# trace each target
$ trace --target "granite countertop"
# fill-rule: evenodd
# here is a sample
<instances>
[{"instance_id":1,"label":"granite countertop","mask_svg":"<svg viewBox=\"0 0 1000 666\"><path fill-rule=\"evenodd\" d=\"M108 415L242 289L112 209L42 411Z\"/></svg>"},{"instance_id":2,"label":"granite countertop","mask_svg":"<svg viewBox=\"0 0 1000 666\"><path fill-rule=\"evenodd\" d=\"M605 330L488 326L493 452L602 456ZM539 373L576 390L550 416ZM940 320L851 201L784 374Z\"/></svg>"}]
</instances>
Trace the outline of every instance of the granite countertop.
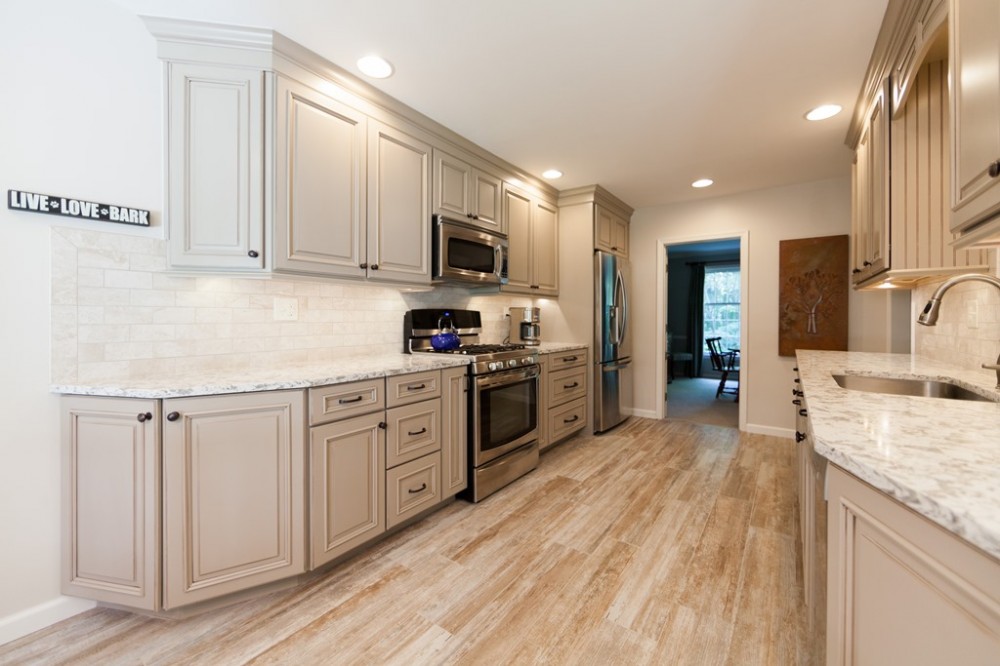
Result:
<instances>
[{"instance_id":1,"label":"granite countertop","mask_svg":"<svg viewBox=\"0 0 1000 666\"><path fill-rule=\"evenodd\" d=\"M549 354L588 348L587 343L573 343L551 342L542 342L537 348L540 354Z\"/></svg>"},{"instance_id":2,"label":"granite countertop","mask_svg":"<svg viewBox=\"0 0 1000 666\"><path fill-rule=\"evenodd\" d=\"M1000 559L1000 403L889 395L843 389L832 379L832 373L927 379L947 379L984 395L1000 398L993 372L958 370L940 362L905 354L799 351L797 357L802 386L807 400L809 428L815 450L825 458L994 557Z\"/></svg>"},{"instance_id":3,"label":"granite countertop","mask_svg":"<svg viewBox=\"0 0 1000 666\"><path fill-rule=\"evenodd\" d=\"M333 361L212 375L201 372L188 375L160 376L151 379L112 381L90 384L67 385L63 384L50 386L53 393L153 399L306 388L468 365L468 357L430 354L406 354L400 353L356 357Z\"/></svg>"}]
</instances>

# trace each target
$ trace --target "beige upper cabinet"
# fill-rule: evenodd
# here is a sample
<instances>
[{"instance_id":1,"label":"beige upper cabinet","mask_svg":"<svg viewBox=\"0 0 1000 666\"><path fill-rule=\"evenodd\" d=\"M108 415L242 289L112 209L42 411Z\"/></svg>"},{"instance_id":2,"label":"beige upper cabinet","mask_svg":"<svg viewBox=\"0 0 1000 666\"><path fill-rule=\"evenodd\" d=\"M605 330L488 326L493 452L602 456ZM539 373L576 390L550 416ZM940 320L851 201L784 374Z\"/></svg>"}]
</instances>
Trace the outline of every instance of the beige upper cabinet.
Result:
<instances>
[{"instance_id":1,"label":"beige upper cabinet","mask_svg":"<svg viewBox=\"0 0 1000 666\"><path fill-rule=\"evenodd\" d=\"M616 215L604 207L597 205L595 209L595 249L613 253L626 258L628 257L628 221Z\"/></svg>"},{"instance_id":2,"label":"beige upper cabinet","mask_svg":"<svg viewBox=\"0 0 1000 666\"><path fill-rule=\"evenodd\" d=\"M852 276L855 283L862 282L887 269L889 226L889 121L887 86L883 86L878 92L869 109L855 153L855 215L852 226L854 235Z\"/></svg>"},{"instance_id":3,"label":"beige upper cabinet","mask_svg":"<svg viewBox=\"0 0 1000 666\"><path fill-rule=\"evenodd\" d=\"M169 226L169 256L171 267L192 269L212 268L258 272L265 267L264 227L264 131L264 73L257 69L203 65L172 62L168 64L167 155L167 218Z\"/></svg>"},{"instance_id":4,"label":"beige upper cabinet","mask_svg":"<svg viewBox=\"0 0 1000 666\"><path fill-rule=\"evenodd\" d=\"M952 148L951 229L968 237L962 241L978 242L992 236L993 242L1000 243L1000 121L1000 4L995 0L951 0L950 37L950 59L952 90L952 106L951 125Z\"/></svg>"},{"instance_id":5,"label":"beige upper cabinet","mask_svg":"<svg viewBox=\"0 0 1000 666\"><path fill-rule=\"evenodd\" d=\"M169 610L305 572L305 415L303 391L279 391L163 400L163 411L166 416L163 424L164 608Z\"/></svg>"},{"instance_id":6,"label":"beige upper cabinet","mask_svg":"<svg viewBox=\"0 0 1000 666\"><path fill-rule=\"evenodd\" d=\"M469 157L461 158L438 148L434 149L434 199L433 204L435 213L455 219L464 220L473 225L500 233L506 233L506 226L502 217L501 199L502 183L501 178L492 173L487 166Z\"/></svg>"},{"instance_id":7,"label":"beige upper cabinet","mask_svg":"<svg viewBox=\"0 0 1000 666\"><path fill-rule=\"evenodd\" d=\"M63 496L62 591L66 594L152 611L158 610L160 603L160 466L159 401L75 396L63 397Z\"/></svg>"},{"instance_id":8,"label":"beige upper cabinet","mask_svg":"<svg viewBox=\"0 0 1000 666\"><path fill-rule=\"evenodd\" d=\"M367 123L365 115L302 84L280 76L277 80L275 138L276 168L275 186L274 267L283 271L356 277L365 277L366 229L367 212L365 195Z\"/></svg>"},{"instance_id":9,"label":"beige upper cabinet","mask_svg":"<svg viewBox=\"0 0 1000 666\"><path fill-rule=\"evenodd\" d=\"M852 229L852 282L859 289L889 286L909 288L926 278L987 269L988 263L985 251L960 249L949 226L949 198L952 170L949 158L949 114L947 6L945 0L922 0L894 5L880 33L864 88L870 95L859 102L851 137L856 130L853 176ZM887 74L875 84L874 75Z\"/></svg>"},{"instance_id":10,"label":"beige upper cabinet","mask_svg":"<svg viewBox=\"0 0 1000 666\"><path fill-rule=\"evenodd\" d=\"M558 295L558 207L508 184L503 185L503 215L507 222L509 246L508 267L508 284L503 287L503 291L536 295Z\"/></svg>"},{"instance_id":11,"label":"beige upper cabinet","mask_svg":"<svg viewBox=\"0 0 1000 666\"><path fill-rule=\"evenodd\" d=\"M367 259L369 279L429 284L431 280L430 255L430 193L432 149L430 145L406 133L374 120L369 120L368 199L368 240Z\"/></svg>"}]
</instances>

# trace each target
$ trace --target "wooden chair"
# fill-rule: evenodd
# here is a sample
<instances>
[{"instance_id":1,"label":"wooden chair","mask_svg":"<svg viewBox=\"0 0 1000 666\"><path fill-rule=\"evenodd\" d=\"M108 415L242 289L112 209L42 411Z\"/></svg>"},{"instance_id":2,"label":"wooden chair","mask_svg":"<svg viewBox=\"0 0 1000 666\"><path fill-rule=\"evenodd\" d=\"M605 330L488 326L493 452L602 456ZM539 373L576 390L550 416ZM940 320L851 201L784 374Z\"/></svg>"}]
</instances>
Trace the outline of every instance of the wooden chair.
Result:
<instances>
[{"instance_id":1,"label":"wooden chair","mask_svg":"<svg viewBox=\"0 0 1000 666\"><path fill-rule=\"evenodd\" d=\"M739 398L739 354L735 351L721 351L721 337L712 337L705 340L709 350L712 365L714 370L722 374L716 395L717 400L723 393L734 394L737 402ZM726 383L732 376L736 383L735 387L727 387Z\"/></svg>"}]
</instances>

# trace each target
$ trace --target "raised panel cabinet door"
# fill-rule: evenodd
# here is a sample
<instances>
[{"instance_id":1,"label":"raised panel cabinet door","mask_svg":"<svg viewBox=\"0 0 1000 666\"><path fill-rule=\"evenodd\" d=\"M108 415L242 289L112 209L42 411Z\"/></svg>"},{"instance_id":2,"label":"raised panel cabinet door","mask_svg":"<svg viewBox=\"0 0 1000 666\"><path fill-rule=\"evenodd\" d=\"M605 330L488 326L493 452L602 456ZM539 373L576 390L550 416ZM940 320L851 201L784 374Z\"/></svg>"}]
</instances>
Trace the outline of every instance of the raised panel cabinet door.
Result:
<instances>
[{"instance_id":1,"label":"raised panel cabinet door","mask_svg":"<svg viewBox=\"0 0 1000 666\"><path fill-rule=\"evenodd\" d=\"M279 270L356 277L365 277L366 215L367 118L364 114L297 82L278 76L276 86L276 116L275 143L276 151L274 257L275 268Z\"/></svg>"},{"instance_id":2,"label":"raised panel cabinet door","mask_svg":"<svg viewBox=\"0 0 1000 666\"><path fill-rule=\"evenodd\" d=\"M473 204L474 223L478 226L502 233L506 233L506 228L503 224L502 207L502 182L501 178L477 168L473 174Z\"/></svg>"},{"instance_id":3,"label":"raised panel cabinet door","mask_svg":"<svg viewBox=\"0 0 1000 666\"><path fill-rule=\"evenodd\" d=\"M216 67L171 62L168 66L167 151L167 223L169 230L169 259L172 267L259 270L264 269L264 127L264 73L258 70L232 67Z\"/></svg>"},{"instance_id":4,"label":"raised panel cabinet door","mask_svg":"<svg viewBox=\"0 0 1000 666\"><path fill-rule=\"evenodd\" d=\"M869 259L869 275L879 273L889 268L888 255L890 212L890 147L889 142L890 120L887 105L889 97L888 82L882 86L869 114L868 120L870 131L869 169L871 204Z\"/></svg>"},{"instance_id":5,"label":"raised panel cabinet door","mask_svg":"<svg viewBox=\"0 0 1000 666\"><path fill-rule=\"evenodd\" d=\"M558 281L559 268L558 263L559 246L558 241L558 211L555 206L541 201L535 201L533 207L531 234L532 270L532 284L536 293L543 295L558 295L559 286Z\"/></svg>"},{"instance_id":6,"label":"raised panel cabinet door","mask_svg":"<svg viewBox=\"0 0 1000 666\"><path fill-rule=\"evenodd\" d=\"M1000 562L831 464L827 470L829 539L827 664L995 664L1000 653Z\"/></svg>"},{"instance_id":7,"label":"raised panel cabinet door","mask_svg":"<svg viewBox=\"0 0 1000 666\"><path fill-rule=\"evenodd\" d=\"M312 428L310 435L310 568L315 568L385 532L385 431L382 427L383 413L376 413Z\"/></svg>"},{"instance_id":8,"label":"raised panel cabinet door","mask_svg":"<svg viewBox=\"0 0 1000 666\"><path fill-rule=\"evenodd\" d=\"M441 403L441 462L442 498L453 496L467 487L468 463L467 437L469 403L467 389L467 371L465 366L442 370L443 393Z\"/></svg>"},{"instance_id":9,"label":"raised panel cabinet door","mask_svg":"<svg viewBox=\"0 0 1000 666\"><path fill-rule=\"evenodd\" d=\"M231 593L305 572L304 523L305 483L304 391L278 391L164 400L163 433L164 560L164 608L169 609Z\"/></svg>"},{"instance_id":10,"label":"raised panel cabinet door","mask_svg":"<svg viewBox=\"0 0 1000 666\"><path fill-rule=\"evenodd\" d=\"M530 197L516 189L505 185L503 191L503 201L504 217L507 221L508 229L508 284L504 286L504 290L526 293L532 293L531 256L532 247L531 219L533 204Z\"/></svg>"},{"instance_id":11,"label":"raised panel cabinet door","mask_svg":"<svg viewBox=\"0 0 1000 666\"><path fill-rule=\"evenodd\" d=\"M433 153L434 166L433 177L433 205L435 213L456 219L465 220L472 212L471 196L472 174L473 169L471 165L441 150L435 149Z\"/></svg>"},{"instance_id":12,"label":"raised panel cabinet door","mask_svg":"<svg viewBox=\"0 0 1000 666\"><path fill-rule=\"evenodd\" d=\"M624 257L628 258L629 230L629 222L623 219L615 217L613 230L614 232L613 251Z\"/></svg>"},{"instance_id":13,"label":"raised panel cabinet door","mask_svg":"<svg viewBox=\"0 0 1000 666\"><path fill-rule=\"evenodd\" d=\"M157 610L160 602L160 485L159 401L154 400L73 396L62 399L63 519L62 593L147 610Z\"/></svg>"},{"instance_id":14,"label":"raised panel cabinet door","mask_svg":"<svg viewBox=\"0 0 1000 666\"><path fill-rule=\"evenodd\" d=\"M995 0L951 0L949 22L950 37L949 41L952 95L951 131L952 145L952 231L960 231L1000 213L1000 4Z\"/></svg>"},{"instance_id":15,"label":"raised panel cabinet door","mask_svg":"<svg viewBox=\"0 0 1000 666\"><path fill-rule=\"evenodd\" d=\"M370 119L369 139L368 208L368 240L367 261L369 265L368 278L429 284L431 280L431 247L430 174L432 149L430 145L403 132Z\"/></svg>"},{"instance_id":16,"label":"raised panel cabinet door","mask_svg":"<svg viewBox=\"0 0 1000 666\"><path fill-rule=\"evenodd\" d=\"M614 252L614 230L615 222L614 217L609 211L596 204L594 213L595 217L595 248L599 250L610 252Z\"/></svg>"}]
</instances>

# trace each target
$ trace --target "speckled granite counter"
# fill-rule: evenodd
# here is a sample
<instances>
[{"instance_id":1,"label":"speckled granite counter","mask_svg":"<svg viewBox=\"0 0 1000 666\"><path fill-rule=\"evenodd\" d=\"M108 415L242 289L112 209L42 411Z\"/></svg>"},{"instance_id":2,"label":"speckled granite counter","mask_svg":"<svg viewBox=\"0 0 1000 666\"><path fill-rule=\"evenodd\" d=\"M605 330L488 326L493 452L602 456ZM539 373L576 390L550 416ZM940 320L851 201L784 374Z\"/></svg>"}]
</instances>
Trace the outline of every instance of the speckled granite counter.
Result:
<instances>
[{"instance_id":1,"label":"speckled granite counter","mask_svg":"<svg viewBox=\"0 0 1000 666\"><path fill-rule=\"evenodd\" d=\"M816 451L823 457L1000 560L1000 403L978 402L881 394L842 389L832 378L832 373L928 379L949 379L976 392L999 397L992 372L955 370L942 363L910 355L845 352L798 351L797 358L801 380L808 404L809 426Z\"/></svg>"},{"instance_id":2,"label":"speckled granite counter","mask_svg":"<svg viewBox=\"0 0 1000 666\"><path fill-rule=\"evenodd\" d=\"M236 373L211 375L201 373L184 376L162 376L140 380L126 380L83 385L53 385L50 390L55 393L117 397L152 398L165 398L304 388L466 365L470 359L458 356L430 354L400 354L361 356L335 361L303 365L275 367Z\"/></svg>"},{"instance_id":3,"label":"speckled granite counter","mask_svg":"<svg viewBox=\"0 0 1000 666\"><path fill-rule=\"evenodd\" d=\"M556 353L581 349L585 349L589 346L584 343L571 343L549 342L543 342L537 347L540 354L545 354Z\"/></svg>"}]
</instances>

